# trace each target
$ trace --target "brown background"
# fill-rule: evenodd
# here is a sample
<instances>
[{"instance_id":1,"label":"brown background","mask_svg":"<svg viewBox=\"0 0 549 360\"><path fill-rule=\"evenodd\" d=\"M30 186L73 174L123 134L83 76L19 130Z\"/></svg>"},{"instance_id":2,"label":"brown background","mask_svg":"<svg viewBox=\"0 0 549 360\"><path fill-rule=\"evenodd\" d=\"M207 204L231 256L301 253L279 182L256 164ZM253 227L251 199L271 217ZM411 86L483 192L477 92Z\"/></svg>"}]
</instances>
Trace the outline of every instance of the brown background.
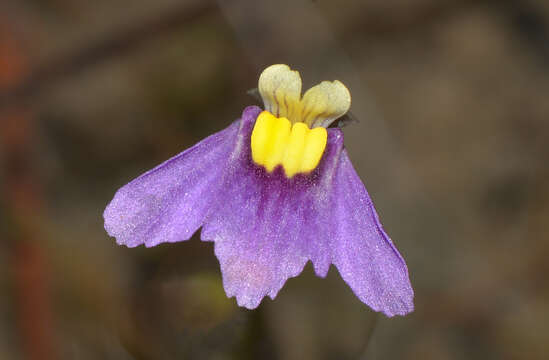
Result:
<instances>
[{"instance_id":1,"label":"brown background","mask_svg":"<svg viewBox=\"0 0 549 360\"><path fill-rule=\"evenodd\" d=\"M541 0L512 1L414 0L257 2L157 1L4 0L0 10L0 359L545 359L549 350L548 224L549 207L549 2ZM390 319L375 314L357 300L332 267L328 279L315 279L309 264L303 275L288 282L274 302L268 299L254 312L237 308L233 299L226 299L211 244L197 240L147 249L118 247L103 230L102 211L118 187L162 161L228 125L253 99L246 95L265 65L285 61L301 72L307 86L325 79L342 79L353 94L352 112L361 122L345 128L347 150L375 202L385 227L407 260L416 294L416 311L407 317Z\"/></svg>"}]
</instances>

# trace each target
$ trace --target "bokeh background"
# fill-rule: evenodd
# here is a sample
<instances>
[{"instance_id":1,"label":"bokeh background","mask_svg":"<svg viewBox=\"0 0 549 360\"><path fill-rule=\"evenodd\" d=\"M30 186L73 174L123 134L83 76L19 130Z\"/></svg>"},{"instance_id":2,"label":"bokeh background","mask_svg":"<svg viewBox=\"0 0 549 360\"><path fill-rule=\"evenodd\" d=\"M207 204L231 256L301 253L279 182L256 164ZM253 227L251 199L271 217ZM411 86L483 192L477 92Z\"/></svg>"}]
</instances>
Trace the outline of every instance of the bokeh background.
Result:
<instances>
[{"instance_id":1,"label":"bokeh background","mask_svg":"<svg viewBox=\"0 0 549 360\"><path fill-rule=\"evenodd\" d=\"M0 4L0 359L546 359L549 352L549 229L549 2L542 0L482 0L254 1L126 0L3 0ZM307 86L326 79L343 79L353 94L352 114L360 121L345 128L346 144L357 171L368 186L386 229L407 261L415 291L416 311L409 316L390 319L372 312L351 293L333 267L327 279L315 278L309 263L301 277L289 280L274 302L267 298L255 312L241 309L224 294L212 244L200 242L196 235L188 242L161 245L151 249L119 247L103 230L102 211L119 186L238 118L244 106L256 103L246 90L256 87L258 74L267 65L284 61L301 72Z\"/></svg>"}]
</instances>

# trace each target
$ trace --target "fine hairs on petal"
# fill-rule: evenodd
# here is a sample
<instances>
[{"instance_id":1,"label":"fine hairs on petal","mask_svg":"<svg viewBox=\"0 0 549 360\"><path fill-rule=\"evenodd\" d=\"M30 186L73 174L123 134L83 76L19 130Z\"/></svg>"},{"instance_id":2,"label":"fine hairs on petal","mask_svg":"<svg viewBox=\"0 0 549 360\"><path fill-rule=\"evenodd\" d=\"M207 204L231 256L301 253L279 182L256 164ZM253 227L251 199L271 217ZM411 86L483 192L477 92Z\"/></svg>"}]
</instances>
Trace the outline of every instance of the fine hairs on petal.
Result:
<instances>
[{"instance_id":1,"label":"fine hairs on petal","mask_svg":"<svg viewBox=\"0 0 549 360\"><path fill-rule=\"evenodd\" d=\"M113 199L104 211L105 229L112 236L116 238L118 244L133 247L143 244L149 247L164 242L174 242L188 240L202 225L211 203L215 201L221 176L229 155L234 148L234 144L238 129L238 124L234 123L226 129L209 137L137 178L118 190Z\"/></svg>"},{"instance_id":2,"label":"fine hairs on petal","mask_svg":"<svg viewBox=\"0 0 549 360\"><path fill-rule=\"evenodd\" d=\"M275 297L288 278L296 276L302 271L307 261L311 260L318 275L325 276L331 263L335 264L342 276L361 300L377 311L381 311L389 316L405 314L413 309L413 292L409 283L406 265L381 227L369 196L353 168L343 147L343 134L339 128L328 128L328 142L324 156L319 165L311 174L299 174L291 179L286 178L281 167L270 173L250 160L250 142L251 132L255 119L243 115L239 129L240 148L238 153L228 165L217 201L203 227L201 239L215 241L215 253L219 260L223 277L224 287L228 296L235 296L239 305L249 308L256 308L265 296Z\"/></svg>"}]
</instances>

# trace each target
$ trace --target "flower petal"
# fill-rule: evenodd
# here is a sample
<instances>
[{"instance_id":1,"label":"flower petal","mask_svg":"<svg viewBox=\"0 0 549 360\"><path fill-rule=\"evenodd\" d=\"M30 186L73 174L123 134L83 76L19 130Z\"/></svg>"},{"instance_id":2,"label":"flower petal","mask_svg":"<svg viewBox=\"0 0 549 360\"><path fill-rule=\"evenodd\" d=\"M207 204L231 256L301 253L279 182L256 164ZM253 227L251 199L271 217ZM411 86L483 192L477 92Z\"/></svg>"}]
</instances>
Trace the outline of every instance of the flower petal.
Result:
<instances>
[{"instance_id":1,"label":"flower petal","mask_svg":"<svg viewBox=\"0 0 549 360\"><path fill-rule=\"evenodd\" d=\"M406 265L381 227L373 206L364 186L354 171L343 146L342 130L335 128L328 129L328 139L326 149L319 166L310 174L299 174L288 180L280 166L271 173L253 163L250 152L250 138L255 118L243 116L240 126L237 145L227 166L216 203L205 221L201 236L202 240L215 242L215 253L220 263L225 291L229 297L235 296L239 305L252 309L258 306L265 296L275 297L287 279L298 275L308 260L312 261L317 275L325 277L332 262L336 265L342 276L361 300L377 311L382 311L389 316L411 312L413 292L409 283Z\"/></svg>"},{"instance_id":2,"label":"flower petal","mask_svg":"<svg viewBox=\"0 0 549 360\"><path fill-rule=\"evenodd\" d=\"M333 121L342 116L349 110L351 102L351 96L349 90L340 81L336 80L332 82L328 81L324 81L306 91L301 101L302 109L301 120L311 127L328 127Z\"/></svg>"},{"instance_id":3,"label":"flower petal","mask_svg":"<svg viewBox=\"0 0 549 360\"><path fill-rule=\"evenodd\" d=\"M206 219L201 236L204 241L215 241L215 253L219 260L226 292L229 297L235 296L239 305L252 309L258 306L264 296L274 298L287 279L298 275L308 260L312 259L318 274L324 276L329 268L331 250L328 245L329 237L327 233L330 229L325 217L328 213L328 192L331 187L334 159L342 145L341 138L341 131L337 129L329 132L326 152L318 167L310 174L299 174L290 179L286 178L282 167L278 167L271 173L253 163L250 152L250 136L255 119L242 117L240 133L242 148L227 165L227 170L217 204Z\"/></svg>"},{"instance_id":4,"label":"flower petal","mask_svg":"<svg viewBox=\"0 0 549 360\"><path fill-rule=\"evenodd\" d=\"M338 269L342 277L349 285L358 297L376 311L380 311L389 316L406 314L413 311L413 290L410 283L406 264L389 237L384 231L374 206L362 182L356 173L344 149L341 154L334 185L334 227L337 231L332 241L333 253L333 262Z\"/></svg>"},{"instance_id":5,"label":"flower petal","mask_svg":"<svg viewBox=\"0 0 549 360\"><path fill-rule=\"evenodd\" d=\"M220 197L219 206L213 209L206 221L201 234L201 239L215 241L215 253L220 263L225 291L229 297L236 296L239 305L252 309L258 306L264 296L269 295L274 298L288 277L299 275L307 259L299 248L299 228L294 225L297 218L293 212L300 203L300 199L291 199L292 187L286 186L285 175L280 167L270 174L260 167L254 164L250 156L250 136L255 119L243 117L241 121L242 149L228 167Z\"/></svg>"},{"instance_id":6,"label":"flower petal","mask_svg":"<svg viewBox=\"0 0 549 360\"><path fill-rule=\"evenodd\" d=\"M265 69L260 76L258 84L258 89L263 100L265 109L277 117L285 117L291 121L295 121L296 116L301 112L301 102L300 104L302 81L299 72L290 69L289 66L282 64L276 64Z\"/></svg>"},{"instance_id":7,"label":"flower petal","mask_svg":"<svg viewBox=\"0 0 549 360\"><path fill-rule=\"evenodd\" d=\"M117 243L132 247L144 244L148 247L164 242L175 242L189 239L202 224L211 204L215 200L227 159L233 150L240 122L236 121L227 128L207 138L137 178L118 190L113 199L104 211L105 228L109 235L116 237ZM259 107L246 109L257 115Z\"/></svg>"}]
</instances>

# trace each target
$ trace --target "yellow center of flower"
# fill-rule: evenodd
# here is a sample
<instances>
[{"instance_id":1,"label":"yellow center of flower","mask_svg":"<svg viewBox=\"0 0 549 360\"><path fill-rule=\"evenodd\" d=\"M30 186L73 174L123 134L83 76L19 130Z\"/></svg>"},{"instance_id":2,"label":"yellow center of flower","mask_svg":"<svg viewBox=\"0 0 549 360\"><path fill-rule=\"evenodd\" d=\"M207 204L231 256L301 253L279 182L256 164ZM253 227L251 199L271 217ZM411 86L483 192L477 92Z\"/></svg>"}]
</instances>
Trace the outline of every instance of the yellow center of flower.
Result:
<instances>
[{"instance_id":1,"label":"yellow center of flower","mask_svg":"<svg viewBox=\"0 0 549 360\"><path fill-rule=\"evenodd\" d=\"M257 118L251 137L252 158L255 163L263 166L270 172L279 165L283 166L286 176L290 178L299 173L308 173L316 168L321 158L326 146L327 140L327 132L325 128L321 127L310 129L305 123L299 122L293 124L285 117L278 118L267 111L263 111Z\"/></svg>"},{"instance_id":2,"label":"yellow center of flower","mask_svg":"<svg viewBox=\"0 0 549 360\"><path fill-rule=\"evenodd\" d=\"M286 64L276 64L265 69L260 76L258 88L266 109L257 118L251 137L252 160L257 164L265 167L271 173L278 165L282 165L288 179L299 173L309 173L317 167L323 155L327 141L327 133L326 129L333 121L346 113L350 107L351 99L348 89L339 81L324 81L310 89L301 98L301 78L298 72L290 69Z\"/></svg>"}]
</instances>

